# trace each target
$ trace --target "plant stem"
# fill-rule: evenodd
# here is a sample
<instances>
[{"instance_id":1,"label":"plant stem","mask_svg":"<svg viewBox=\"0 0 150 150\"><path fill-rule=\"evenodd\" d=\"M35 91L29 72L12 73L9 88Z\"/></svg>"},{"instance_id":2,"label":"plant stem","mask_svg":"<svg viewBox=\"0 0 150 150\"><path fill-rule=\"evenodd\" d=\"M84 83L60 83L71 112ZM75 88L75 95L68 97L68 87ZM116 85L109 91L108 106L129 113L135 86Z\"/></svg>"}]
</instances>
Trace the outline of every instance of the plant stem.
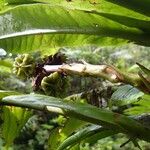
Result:
<instances>
[{"instance_id":1,"label":"plant stem","mask_svg":"<svg viewBox=\"0 0 150 150\"><path fill-rule=\"evenodd\" d=\"M66 73L68 75L73 75L86 76L97 77L102 78L109 81L113 83L124 83L129 84L133 86L138 88L146 93L148 93L150 92L148 88L145 85L139 76L134 74L125 73L118 69L113 66L109 65L94 65L86 63L83 64L79 63L72 63L72 64L54 65L45 65L44 68L47 72L50 72L57 71Z\"/></svg>"}]
</instances>

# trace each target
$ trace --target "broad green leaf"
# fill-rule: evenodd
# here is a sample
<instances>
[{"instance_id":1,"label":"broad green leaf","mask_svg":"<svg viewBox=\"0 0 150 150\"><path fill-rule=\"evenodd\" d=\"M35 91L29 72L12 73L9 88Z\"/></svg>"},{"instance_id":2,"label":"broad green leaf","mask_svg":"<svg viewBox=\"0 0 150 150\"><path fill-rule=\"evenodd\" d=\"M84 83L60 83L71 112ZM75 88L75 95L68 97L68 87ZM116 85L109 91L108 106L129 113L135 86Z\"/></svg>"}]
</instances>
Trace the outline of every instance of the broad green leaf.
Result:
<instances>
[{"instance_id":1,"label":"broad green leaf","mask_svg":"<svg viewBox=\"0 0 150 150\"><path fill-rule=\"evenodd\" d=\"M35 94L31 95L10 96L3 98L1 103L7 105L11 104L12 105L31 108L33 109L44 110L55 112L60 114L65 115L71 116L82 120L107 127L111 129L117 128L119 132L120 131L145 140L149 140L150 138L150 131L147 129L142 127L142 125L136 121L123 115L99 108L86 104L75 103L69 102L71 103L64 102L60 99L43 95L40 95ZM137 136L137 132L139 133Z\"/></svg>"},{"instance_id":2,"label":"broad green leaf","mask_svg":"<svg viewBox=\"0 0 150 150\"><path fill-rule=\"evenodd\" d=\"M90 45L102 45L100 46L109 45L115 45L121 43L133 42L144 45L149 45L149 35L146 33L150 31L149 28L150 18L142 15L133 11L111 3L106 0L98 1L95 6L91 1L87 1L81 2L80 0L75 2L70 3L66 1L62 1L58 0L52 2L39 0L35 1L26 1L27 2L45 2L50 4L21 5L14 7L10 9L4 13L1 13L0 19L2 23L2 28L0 34L0 46L6 50L14 53L29 52L35 50L45 50L49 49L53 47L71 46ZM16 2L24 3L25 1L17 1L15 0L11 2Z\"/></svg>"},{"instance_id":3,"label":"broad green leaf","mask_svg":"<svg viewBox=\"0 0 150 150\"><path fill-rule=\"evenodd\" d=\"M145 113L150 113L150 95L144 95L141 99L141 100L137 102L133 105L136 105L126 110L125 111L126 114L131 115L139 115Z\"/></svg>"},{"instance_id":4,"label":"broad green leaf","mask_svg":"<svg viewBox=\"0 0 150 150\"><path fill-rule=\"evenodd\" d=\"M113 14L109 13L94 12L92 13L99 14L101 16L102 16L109 19L117 22L124 25L129 27L138 28L144 31L150 32L150 27L149 29L150 21L143 20L141 19L133 18L132 16L128 16L115 14L111 13Z\"/></svg>"},{"instance_id":5,"label":"broad green leaf","mask_svg":"<svg viewBox=\"0 0 150 150\"><path fill-rule=\"evenodd\" d=\"M54 7L46 5L37 4L35 5L24 5L17 7L13 8L6 12L1 14L0 17L2 27L0 30L0 47L10 52L28 52L34 50L41 50L52 47L65 46L69 46L86 45L90 44L95 45L111 45L116 44L119 42L127 42L127 40L132 40L134 39L138 41L144 39L142 31L135 29L126 27L96 14L90 14L86 12L78 10L69 10L59 7ZM120 38L124 38L126 40L121 40Z\"/></svg>"},{"instance_id":6,"label":"broad green leaf","mask_svg":"<svg viewBox=\"0 0 150 150\"><path fill-rule=\"evenodd\" d=\"M118 45L127 43L128 42L121 39L117 39L106 37L97 36L91 35L65 34L56 34L52 35L48 34L44 34L44 29L43 31L43 33L42 33L39 31L38 35L23 36L19 37L15 37L8 39L4 39L0 40L0 47L4 47L8 52L15 53L28 53L33 51L40 50L43 52L41 53L47 53L47 54L56 52L56 50L60 47L69 46L73 46L73 47L77 46L90 45L98 45L103 46Z\"/></svg>"},{"instance_id":7,"label":"broad green leaf","mask_svg":"<svg viewBox=\"0 0 150 150\"><path fill-rule=\"evenodd\" d=\"M59 6L64 7L68 9L85 10L89 11L92 10L99 12L115 14L127 16L132 16L134 18L145 20L150 20L150 18L146 16L143 14L137 12L129 8L124 5L124 7L122 7L121 3L120 5L116 5L117 2L113 1L105 0L86 0L78 0L69 2L66 0L52 0L54 1L46 0L13 0L17 5L18 7L18 4L23 4L27 3L28 4L29 2L34 4L35 2L39 3L43 3L48 4L55 7L55 6ZM136 4L140 6L141 5L141 1L136 1ZM6 0L6 2L11 4L12 2L12 0ZM143 4L148 6L146 0L143 2L146 4Z\"/></svg>"},{"instance_id":8,"label":"broad green leaf","mask_svg":"<svg viewBox=\"0 0 150 150\"><path fill-rule=\"evenodd\" d=\"M31 112L26 110L26 109L14 107L12 105L11 107L5 106L7 107L3 106L5 107L1 108L2 109L2 113L0 115L1 119L3 122L1 126L2 130L2 137L3 137L5 142L5 146L7 147L11 146L14 140L19 134L22 128L31 115ZM20 93L13 91L6 91L0 90L0 100L4 97L11 95L17 94L21 94Z\"/></svg>"},{"instance_id":9,"label":"broad green leaf","mask_svg":"<svg viewBox=\"0 0 150 150\"><path fill-rule=\"evenodd\" d=\"M121 106L133 103L139 100L139 98L143 96L145 94L134 87L130 85L123 85L125 86L121 86L112 94L111 101L112 105L117 106Z\"/></svg>"},{"instance_id":10,"label":"broad green leaf","mask_svg":"<svg viewBox=\"0 0 150 150\"><path fill-rule=\"evenodd\" d=\"M29 111L25 109L21 108L13 107L12 105L11 107L5 106L7 107L3 107L2 110L1 118L3 122L1 126L2 130L2 138L4 139L5 143L5 147L10 147L13 143L14 139L18 136L22 128L25 124L31 115L32 113Z\"/></svg>"}]
</instances>

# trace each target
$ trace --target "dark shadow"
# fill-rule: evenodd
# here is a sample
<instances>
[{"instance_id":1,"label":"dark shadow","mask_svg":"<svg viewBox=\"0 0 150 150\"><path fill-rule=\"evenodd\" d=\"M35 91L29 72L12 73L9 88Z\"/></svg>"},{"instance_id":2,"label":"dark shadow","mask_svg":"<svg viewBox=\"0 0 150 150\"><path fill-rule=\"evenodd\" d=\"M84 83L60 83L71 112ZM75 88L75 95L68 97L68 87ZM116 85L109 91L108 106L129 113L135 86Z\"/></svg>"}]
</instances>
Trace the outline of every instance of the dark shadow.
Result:
<instances>
[{"instance_id":1,"label":"dark shadow","mask_svg":"<svg viewBox=\"0 0 150 150\"><path fill-rule=\"evenodd\" d=\"M150 17L150 0L106 0L106 1L119 5L129 9L133 10L137 12L145 15Z\"/></svg>"}]
</instances>

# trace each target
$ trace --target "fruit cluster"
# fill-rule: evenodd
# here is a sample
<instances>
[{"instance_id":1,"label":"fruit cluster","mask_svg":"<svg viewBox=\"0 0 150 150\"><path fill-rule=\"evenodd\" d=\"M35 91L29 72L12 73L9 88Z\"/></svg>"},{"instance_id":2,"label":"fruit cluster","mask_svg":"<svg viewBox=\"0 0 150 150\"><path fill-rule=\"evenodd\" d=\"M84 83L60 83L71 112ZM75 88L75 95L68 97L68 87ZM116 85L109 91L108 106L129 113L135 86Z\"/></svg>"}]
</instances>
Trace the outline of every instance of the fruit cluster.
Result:
<instances>
[{"instance_id":1,"label":"fruit cluster","mask_svg":"<svg viewBox=\"0 0 150 150\"><path fill-rule=\"evenodd\" d=\"M50 96L63 97L64 94L65 96L67 85L68 87L68 79L66 75L62 72L48 72L43 68L45 64L46 65L58 65L63 64L66 60L65 56L63 54L57 53L55 55L51 55L43 59L43 61L37 62L36 63L34 59L31 55L27 54L20 55L17 57L15 59L13 71L16 75L22 79L28 79L32 77L33 81L33 89L36 91L45 92L43 93Z\"/></svg>"},{"instance_id":2,"label":"fruit cluster","mask_svg":"<svg viewBox=\"0 0 150 150\"><path fill-rule=\"evenodd\" d=\"M55 72L46 77L44 77L41 83L41 87L43 91L44 91L46 95L49 95L57 97L63 97L66 93L66 89L68 85L68 80L66 76L61 73L57 72Z\"/></svg>"},{"instance_id":3,"label":"fruit cluster","mask_svg":"<svg viewBox=\"0 0 150 150\"><path fill-rule=\"evenodd\" d=\"M22 54L24 55L19 55L19 56L15 58L15 61L13 65L13 73L14 73L19 77L23 79L27 79L33 76L35 69L35 64L34 60L32 56L28 54Z\"/></svg>"}]
</instances>

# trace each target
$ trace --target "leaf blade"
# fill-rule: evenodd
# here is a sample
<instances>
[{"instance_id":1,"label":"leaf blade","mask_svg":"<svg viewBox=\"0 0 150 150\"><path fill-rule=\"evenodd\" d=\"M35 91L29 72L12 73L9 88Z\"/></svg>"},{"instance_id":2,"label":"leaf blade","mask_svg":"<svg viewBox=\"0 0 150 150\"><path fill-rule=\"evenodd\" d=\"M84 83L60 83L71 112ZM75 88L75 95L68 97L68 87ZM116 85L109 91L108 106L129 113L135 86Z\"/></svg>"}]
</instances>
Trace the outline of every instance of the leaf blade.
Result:
<instances>
[{"instance_id":1,"label":"leaf blade","mask_svg":"<svg viewBox=\"0 0 150 150\"><path fill-rule=\"evenodd\" d=\"M148 140L149 136L150 136L149 132L150 132L148 129L143 128L141 124L134 120L123 115L111 112L112 111L105 110L86 104L80 104L63 102L61 99L56 98L42 95L35 94L33 95L29 95L13 96L9 96L2 99L2 103L7 105L11 104L12 105L26 107L35 109L44 110L49 107L52 108L47 110L49 111L58 112L62 114L65 114L69 116L76 117L79 119L90 122L95 124L102 125L106 126L110 128L115 128L119 128L117 129L128 134L132 134L133 136L138 136L138 138L140 138ZM137 130L139 134L137 135Z\"/></svg>"},{"instance_id":2,"label":"leaf blade","mask_svg":"<svg viewBox=\"0 0 150 150\"><path fill-rule=\"evenodd\" d=\"M2 23L2 27L0 30L0 47L1 47L10 52L18 52L27 51L27 52L38 49L51 47L64 46L86 45L90 44L97 45L110 45L120 43L126 43L129 41L135 42L140 44L144 43L145 44L149 44L149 37L144 35L146 34L143 31L137 28L129 27L122 25L117 22L93 13L94 12L89 12L82 10L71 10L66 8L60 7L55 7L47 5L39 4L32 5L22 5L11 9L5 12L0 14L0 19Z\"/></svg>"},{"instance_id":3,"label":"leaf blade","mask_svg":"<svg viewBox=\"0 0 150 150\"><path fill-rule=\"evenodd\" d=\"M121 106L130 104L138 101L139 99L140 98L145 94L142 92L130 85L124 85L122 86L121 86L113 93L111 97L111 101L112 105L117 106Z\"/></svg>"}]
</instances>

